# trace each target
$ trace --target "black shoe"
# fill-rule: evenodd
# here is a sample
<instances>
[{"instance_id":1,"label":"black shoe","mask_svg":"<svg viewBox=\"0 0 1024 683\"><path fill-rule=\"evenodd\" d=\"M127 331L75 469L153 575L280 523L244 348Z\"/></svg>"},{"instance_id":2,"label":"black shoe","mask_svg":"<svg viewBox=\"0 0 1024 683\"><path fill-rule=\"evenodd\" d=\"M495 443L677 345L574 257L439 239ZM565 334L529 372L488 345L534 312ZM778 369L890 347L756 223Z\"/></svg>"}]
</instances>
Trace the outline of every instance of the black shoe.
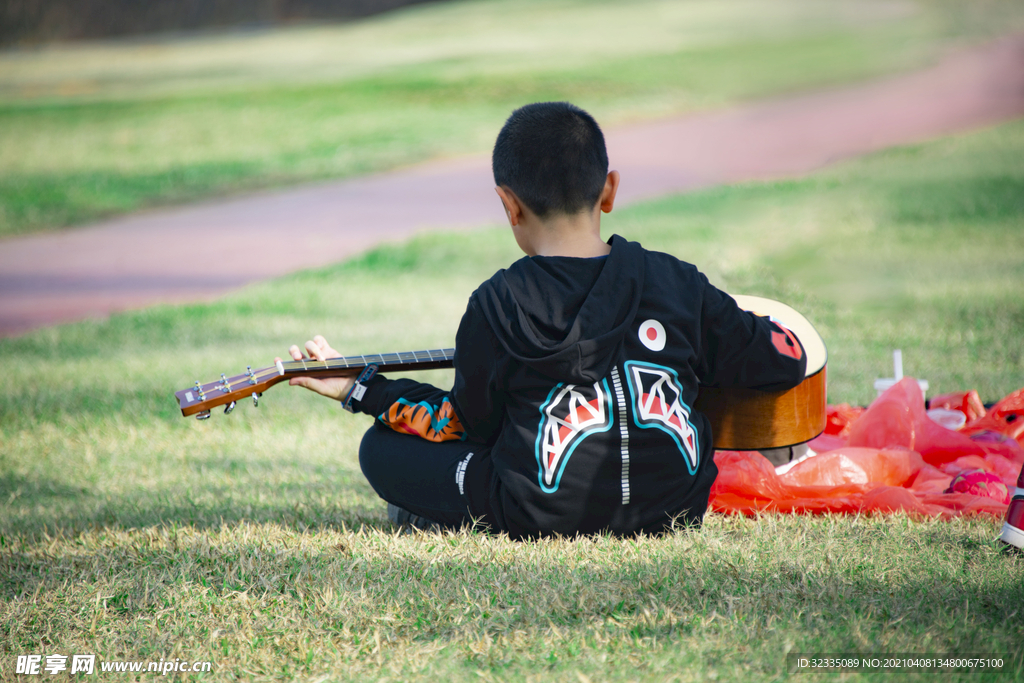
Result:
<instances>
[{"instance_id":1,"label":"black shoe","mask_svg":"<svg viewBox=\"0 0 1024 683\"><path fill-rule=\"evenodd\" d=\"M403 528L413 528L424 531L435 531L440 529L439 523L421 516L414 514L409 511L388 502L387 509L388 518L391 522Z\"/></svg>"}]
</instances>

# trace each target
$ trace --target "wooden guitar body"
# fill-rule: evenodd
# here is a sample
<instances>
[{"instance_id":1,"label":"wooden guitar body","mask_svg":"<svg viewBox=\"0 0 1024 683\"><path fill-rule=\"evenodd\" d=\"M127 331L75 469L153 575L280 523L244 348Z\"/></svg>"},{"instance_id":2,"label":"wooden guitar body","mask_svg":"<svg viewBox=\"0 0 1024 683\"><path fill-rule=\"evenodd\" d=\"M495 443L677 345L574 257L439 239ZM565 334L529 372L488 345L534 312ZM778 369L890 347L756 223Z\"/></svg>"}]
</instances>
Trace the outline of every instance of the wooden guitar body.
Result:
<instances>
[{"instance_id":1,"label":"wooden guitar body","mask_svg":"<svg viewBox=\"0 0 1024 683\"><path fill-rule=\"evenodd\" d=\"M807 378L798 386L782 392L763 392L751 389L735 388L725 389L702 387L694 408L708 416L711 423L714 447L725 450L761 450L791 446L811 440L823 432L826 420L826 369L822 368L818 373Z\"/></svg>"},{"instance_id":2,"label":"wooden guitar body","mask_svg":"<svg viewBox=\"0 0 1024 683\"><path fill-rule=\"evenodd\" d=\"M747 389L702 387L694 408L706 414L711 421L714 445L718 449L751 450L784 447L808 441L822 432L825 425L825 346L813 327L796 311L776 301L756 297L734 296L740 307L760 315L767 315L795 333L800 340L808 357L808 376L799 386L784 392L761 392ZM228 378L223 375L221 381L196 385L175 393L183 416L194 415L201 419L209 418L211 408L224 405L229 413L237 401L251 397L257 402L261 393L281 381L296 376L330 377L356 374L369 364L377 364L381 371L401 371L452 367L455 349L447 349L346 357L319 361L312 360L288 361Z\"/></svg>"},{"instance_id":3,"label":"wooden guitar body","mask_svg":"<svg viewBox=\"0 0 1024 683\"><path fill-rule=\"evenodd\" d=\"M811 440L823 432L826 422L826 370L827 352L824 342L810 323L795 310L774 300L751 296L733 295L739 305L743 309L771 319L794 332L799 339L807 356L807 371L804 381L792 389L776 392L764 392L751 389L702 387L694 408L707 416L711 423L714 447L727 450L759 450L791 446Z\"/></svg>"}]
</instances>

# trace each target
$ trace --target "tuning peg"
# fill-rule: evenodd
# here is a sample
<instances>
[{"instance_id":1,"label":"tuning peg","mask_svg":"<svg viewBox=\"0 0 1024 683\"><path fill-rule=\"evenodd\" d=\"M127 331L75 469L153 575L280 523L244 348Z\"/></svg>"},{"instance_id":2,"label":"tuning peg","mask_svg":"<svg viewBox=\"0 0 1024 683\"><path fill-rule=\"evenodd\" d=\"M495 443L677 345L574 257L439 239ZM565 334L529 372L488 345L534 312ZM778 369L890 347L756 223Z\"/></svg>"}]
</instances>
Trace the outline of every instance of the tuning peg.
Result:
<instances>
[{"instance_id":1,"label":"tuning peg","mask_svg":"<svg viewBox=\"0 0 1024 683\"><path fill-rule=\"evenodd\" d=\"M254 407L258 408L260 395L259 393L254 392L253 391L252 396L254 403Z\"/></svg>"},{"instance_id":2,"label":"tuning peg","mask_svg":"<svg viewBox=\"0 0 1024 683\"><path fill-rule=\"evenodd\" d=\"M234 409L236 405L236 401L233 401L228 404L225 407L224 413L226 414L230 414Z\"/></svg>"},{"instance_id":3,"label":"tuning peg","mask_svg":"<svg viewBox=\"0 0 1024 683\"><path fill-rule=\"evenodd\" d=\"M210 410L205 410L196 414L196 420L205 420L210 418L211 416Z\"/></svg>"}]
</instances>

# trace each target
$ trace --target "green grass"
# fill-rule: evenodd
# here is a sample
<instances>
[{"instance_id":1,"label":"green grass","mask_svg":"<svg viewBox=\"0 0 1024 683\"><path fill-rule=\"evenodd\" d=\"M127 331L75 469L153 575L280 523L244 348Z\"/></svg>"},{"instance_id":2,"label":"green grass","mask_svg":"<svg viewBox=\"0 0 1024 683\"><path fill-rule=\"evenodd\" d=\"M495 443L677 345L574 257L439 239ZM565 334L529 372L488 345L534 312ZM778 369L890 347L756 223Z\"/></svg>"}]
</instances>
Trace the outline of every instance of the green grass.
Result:
<instances>
[{"instance_id":1,"label":"green grass","mask_svg":"<svg viewBox=\"0 0 1024 683\"><path fill-rule=\"evenodd\" d=\"M10 678L17 654L97 654L102 660L211 660L214 680L441 680L738 681L787 679L786 653L994 653L1008 658L1007 681L1024 677L1024 560L998 553L996 520L914 521L901 516L739 519L710 514L703 530L643 540L593 539L520 543L479 535L397 535L358 468L356 448L369 421L299 389L276 388L260 402L202 423L180 418L171 393L198 380L268 363L290 344L322 332L345 354L451 345L467 297L479 282L520 255L506 229L427 235L344 263L252 286L212 304L161 307L37 331L0 342L4 371L0 377L0 677ZM1024 121L977 133L888 151L799 180L718 188L638 205L606 215L604 228L699 264L720 287L785 299L816 323L830 348L830 402L867 402L873 378L890 374L890 349L903 348L907 372L930 380L935 391L977 388L988 402L1024 385L1024 306L1018 293L1024 272ZM976 674L946 672L928 680L990 680ZM451 375L435 370L418 376L444 386ZM844 674L839 680L889 680L877 674ZM837 680L831 675L799 674L798 680Z\"/></svg>"},{"instance_id":2,"label":"green grass","mask_svg":"<svg viewBox=\"0 0 1024 683\"><path fill-rule=\"evenodd\" d=\"M60 641L45 652L102 652L101 658L212 660L215 680L567 680L620 681L779 680L787 677L787 652L1004 654L1007 681L1021 673L1019 609L1024 562L999 556L981 525L892 519L767 517L756 522L713 516L702 532L628 541L603 538L523 544L466 534L397 536L384 529L307 529L301 524L231 522L216 526L168 525L154 528L88 532L73 539L53 537L9 559L12 598L5 610L14 652L38 652L47 638ZM961 674L931 675L940 680L976 680L977 674ZM876 674L843 679L890 680ZM796 680L830 680L801 673Z\"/></svg>"},{"instance_id":3,"label":"green grass","mask_svg":"<svg viewBox=\"0 0 1024 683\"><path fill-rule=\"evenodd\" d=\"M346 177L439 157L486 151L510 109L532 100L569 99L590 110L607 126L870 77L924 65L954 45L1024 28L1024 11L1018 2L999 0L966 4L939 0L903 1L711 0L630 2L475 0L425 5L350 24L213 35L176 40L139 40L0 52L0 236L61 227L145 207L316 179Z\"/></svg>"},{"instance_id":4,"label":"green grass","mask_svg":"<svg viewBox=\"0 0 1024 683\"><path fill-rule=\"evenodd\" d=\"M976 387L985 401L995 401L1024 385L1024 309L1018 293L1024 278L1024 173L1024 126L1020 122L977 134L891 150L801 180L723 188L656 201L626 212L622 231L643 230L645 244L693 260L729 291L765 295L791 302L816 324L829 346L829 392L832 400L866 404L873 398L873 378L892 376L892 349L903 348L905 372L930 382L932 395Z\"/></svg>"}]
</instances>

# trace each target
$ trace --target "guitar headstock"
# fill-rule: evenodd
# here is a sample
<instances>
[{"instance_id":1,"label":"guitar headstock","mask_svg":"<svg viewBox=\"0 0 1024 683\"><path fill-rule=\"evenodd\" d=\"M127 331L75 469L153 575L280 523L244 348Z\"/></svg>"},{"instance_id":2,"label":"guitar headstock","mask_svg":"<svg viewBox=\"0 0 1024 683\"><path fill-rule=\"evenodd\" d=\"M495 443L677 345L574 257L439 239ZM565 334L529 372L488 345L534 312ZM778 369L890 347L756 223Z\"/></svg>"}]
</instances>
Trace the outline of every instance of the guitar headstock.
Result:
<instances>
[{"instance_id":1,"label":"guitar headstock","mask_svg":"<svg viewBox=\"0 0 1024 683\"><path fill-rule=\"evenodd\" d=\"M225 406L225 413L230 413L238 401L251 398L257 407L260 395L271 386L284 379L284 368L279 362L277 365L254 371L249 367L245 373L229 377L221 374L221 380L204 384L196 381L195 386L175 392L183 416L196 415L197 419L208 419L212 409L219 406Z\"/></svg>"}]
</instances>

